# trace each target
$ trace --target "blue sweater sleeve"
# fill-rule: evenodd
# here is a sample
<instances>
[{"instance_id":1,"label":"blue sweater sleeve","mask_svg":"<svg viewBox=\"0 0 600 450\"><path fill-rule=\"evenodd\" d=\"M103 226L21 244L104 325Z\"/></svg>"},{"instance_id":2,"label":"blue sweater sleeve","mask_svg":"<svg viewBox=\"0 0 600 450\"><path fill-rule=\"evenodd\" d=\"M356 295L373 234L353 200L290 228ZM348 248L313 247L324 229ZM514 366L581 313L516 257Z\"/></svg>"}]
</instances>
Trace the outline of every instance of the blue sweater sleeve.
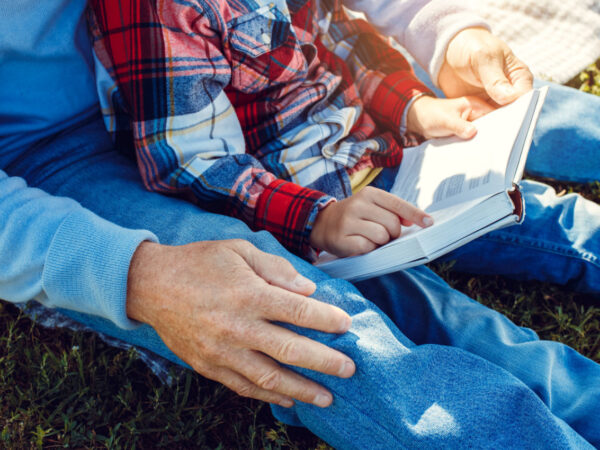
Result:
<instances>
[{"instance_id":1,"label":"blue sweater sleeve","mask_svg":"<svg viewBox=\"0 0 600 450\"><path fill-rule=\"evenodd\" d=\"M100 218L71 199L52 196L38 189L28 187L22 179L8 176L0 170L0 298L13 302L23 302L33 298L48 307L60 307L106 318L123 328L131 329L137 326L136 322L129 320L126 314L126 285L130 261L136 248L144 240L157 241L157 237L148 231L126 229Z\"/></svg>"}]
</instances>

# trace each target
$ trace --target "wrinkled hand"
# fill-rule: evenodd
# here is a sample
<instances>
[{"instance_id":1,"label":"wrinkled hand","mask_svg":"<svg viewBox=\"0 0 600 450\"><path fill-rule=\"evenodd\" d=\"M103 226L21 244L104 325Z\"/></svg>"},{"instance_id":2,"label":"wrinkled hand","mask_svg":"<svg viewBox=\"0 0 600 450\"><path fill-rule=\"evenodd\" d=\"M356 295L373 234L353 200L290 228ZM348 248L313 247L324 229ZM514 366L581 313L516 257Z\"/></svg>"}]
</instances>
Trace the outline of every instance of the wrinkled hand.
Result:
<instances>
[{"instance_id":1,"label":"wrinkled hand","mask_svg":"<svg viewBox=\"0 0 600 450\"><path fill-rule=\"evenodd\" d=\"M351 256L366 253L400 236L402 227L417 224L423 227L433 225L433 219L428 215L411 204L385 191L372 187L365 187L356 194L339 202L332 203L319 212L310 236L310 243L313 247L324 250L339 257Z\"/></svg>"},{"instance_id":2,"label":"wrinkled hand","mask_svg":"<svg viewBox=\"0 0 600 450\"><path fill-rule=\"evenodd\" d=\"M458 33L449 43L444 62L439 74L438 84L447 97L452 98L470 95L476 95L485 100L490 99L497 105L504 105L513 101L521 95L532 89L533 76L528 67L516 57L509 47L500 39L496 37L487 30L480 28L469 28Z\"/></svg>"},{"instance_id":3,"label":"wrinkled hand","mask_svg":"<svg viewBox=\"0 0 600 450\"><path fill-rule=\"evenodd\" d=\"M288 407L293 405L292 398L326 408L332 401L332 395L322 387L279 365L276 361L346 378L353 375L355 368L353 361L341 353L272 323L276 321L332 333L344 333L349 329L351 318L340 309L307 297L315 291L314 283L299 275L290 263L282 258L261 252L249 243L241 240L198 242L176 248L144 241L134 254L128 278L127 313L131 318L151 325L171 350L203 376L222 383L239 394Z\"/></svg>"},{"instance_id":4,"label":"wrinkled hand","mask_svg":"<svg viewBox=\"0 0 600 450\"><path fill-rule=\"evenodd\" d=\"M476 134L477 130L470 122L494 110L494 108L478 97L469 96L452 99L440 99L428 96L422 96L413 102L407 114L407 130L420 135L428 139L455 135L464 139L470 139Z\"/></svg>"}]
</instances>

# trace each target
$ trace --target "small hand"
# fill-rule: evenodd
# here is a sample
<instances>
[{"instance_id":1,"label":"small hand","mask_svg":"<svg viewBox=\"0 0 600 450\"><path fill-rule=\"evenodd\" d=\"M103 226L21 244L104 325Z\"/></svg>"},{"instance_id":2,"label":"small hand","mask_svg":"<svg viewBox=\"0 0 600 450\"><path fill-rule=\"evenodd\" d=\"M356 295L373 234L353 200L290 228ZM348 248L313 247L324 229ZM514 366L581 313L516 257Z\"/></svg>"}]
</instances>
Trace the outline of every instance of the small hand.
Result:
<instances>
[{"instance_id":1,"label":"small hand","mask_svg":"<svg viewBox=\"0 0 600 450\"><path fill-rule=\"evenodd\" d=\"M433 219L428 215L411 204L385 191L371 187L365 187L356 194L339 202L329 204L326 208L319 212L310 236L310 242L313 247L321 249L340 257L351 256L366 253L400 236L402 226L410 226L414 224L424 227L433 225Z\"/></svg>"},{"instance_id":2,"label":"small hand","mask_svg":"<svg viewBox=\"0 0 600 450\"><path fill-rule=\"evenodd\" d=\"M282 366L278 362L305 368L344 378L352 376L355 370L354 363L346 356L322 344L299 335L274 323L281 322L331 333L344 333L350 328L351 318L340 309L307 297L315 291L314 283L299 275L290 263L284 259L260 251L244 240L210 241L174 247L145 242L135 252L129 272L127 299L127 314L131 318L151 325L170 349L203 376L222 383L239 394L288 407L293 405L292 398L326 408L332 401L332 396L326 389Z\"/></svg>"},{"instance_id":3,"label":"small hand","mask_svg":"<svg viewBox=\"0 0 600 450\"><path fill-rule=\"evenodd\" d=\"M470 96L453 99L440 99L428 96L422 96L413 102L407 114L407 130L420 135L428 139L431 138L455 135L464 139L470 139L476 134L477 130L470 122L494 110L492 106L478 97Z\"/></svg>"},{"instance_id":4,"label":"small hand","mask_svg":"<svg viewBox=\"0 0 600 450\"><path fill-rule=\"evenodd\" d=\"M506 105L533 88L533 75L527 66L517 58L507 44L483 28L469 28L460 32L450 41L438 79L438 84L447 97L452 98L469 95L475 95L485 100L491 99L494 105Z\"/></svg>"}]
</instances>

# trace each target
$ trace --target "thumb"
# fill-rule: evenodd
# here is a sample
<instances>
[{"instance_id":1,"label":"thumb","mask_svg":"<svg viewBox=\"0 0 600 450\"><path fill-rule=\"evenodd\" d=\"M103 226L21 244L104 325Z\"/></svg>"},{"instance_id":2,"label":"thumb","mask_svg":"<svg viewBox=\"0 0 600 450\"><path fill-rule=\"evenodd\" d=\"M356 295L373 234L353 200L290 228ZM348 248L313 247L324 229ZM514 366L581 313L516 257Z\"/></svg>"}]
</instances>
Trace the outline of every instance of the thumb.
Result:
<instances>
[{"instance_id":1,"label":"thumb","mask_svg":"<svg viewBox=\"0 0 600 450\"><path fill-rule=\"evenodd\" d=\"M295 293L308 296L312 294L316 289L315 283L298 273L291 263L284 258L266 253L259 250L255 247L251 245L244 248L241 254L244 259L257 275L270 284Z\"/></svg>"},{"instance_id":2,"label":"thumb","mask_svg":"<svg viewBox=\"0 0 600 450\"><path fill-rule=\"evenodd\" d=\"M487 59L479 65L478 70L480 81L487 93L493 101L500 105L505 105L513 101L518 97L518 93L507 77L504 71L504 59L503 54L499 54Z\"/></svg>"}]
</instances>

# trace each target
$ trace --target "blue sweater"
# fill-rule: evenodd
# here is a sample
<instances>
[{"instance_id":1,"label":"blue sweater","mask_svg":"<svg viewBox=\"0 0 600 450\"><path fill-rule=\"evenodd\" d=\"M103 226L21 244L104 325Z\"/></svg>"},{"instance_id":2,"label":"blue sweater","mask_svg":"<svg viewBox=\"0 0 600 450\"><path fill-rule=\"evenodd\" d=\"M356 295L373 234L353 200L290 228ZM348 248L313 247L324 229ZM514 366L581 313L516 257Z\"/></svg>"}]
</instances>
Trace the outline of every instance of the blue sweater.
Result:
<instances>
[{"instance_id":1,"label":"blue sweater","mask_svg":"<svg viewBox=\"0 0 600 450\"><path fill-rule=\"evenodd\" d=\"M40 190L28 187L22 179L9 177L0 170L0 298L14 302L23 302L33 298L49 307L59 307L101 316L124 328L131 328L137 325L126 317L125 307L127 274L132 255L142 240L157 240L151 232L140 230L127 230L100 218L71 199L50 196ZM10 161L31 143L60 131L97 110L97 97L90 60L91 50L86 34L83 14L85 0L15 0L0 3L0 161Z\"/></svg>"}]
</instances>

